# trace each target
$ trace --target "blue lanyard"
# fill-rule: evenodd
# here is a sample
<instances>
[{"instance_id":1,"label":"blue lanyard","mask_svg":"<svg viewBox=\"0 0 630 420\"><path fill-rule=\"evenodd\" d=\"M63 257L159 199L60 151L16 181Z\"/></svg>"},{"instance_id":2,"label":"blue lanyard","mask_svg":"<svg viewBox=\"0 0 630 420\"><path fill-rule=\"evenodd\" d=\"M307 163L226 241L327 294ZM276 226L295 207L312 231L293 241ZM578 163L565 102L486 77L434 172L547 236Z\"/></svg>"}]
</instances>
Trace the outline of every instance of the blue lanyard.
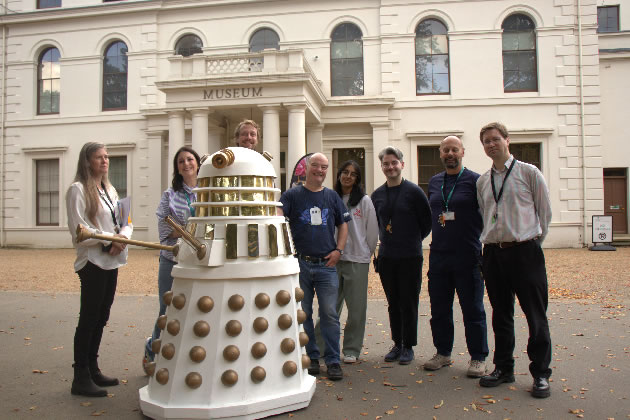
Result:
<instances>
[{"instance_id":1,"label":"blue lanyard","mask_svg":"<svg viewBox=\"0 0 630 420\"><path fill-rule=\"evenodd\" d=\"M444 186L446 182L447 173L445 171L444 175L444 179L441 188L442 197L446 212L448 212L448 204L451 198L458 180L462 174L465 168L466 167L462 167L448 196L445 200L444 195Z\"/></svg>"}]
</instances>

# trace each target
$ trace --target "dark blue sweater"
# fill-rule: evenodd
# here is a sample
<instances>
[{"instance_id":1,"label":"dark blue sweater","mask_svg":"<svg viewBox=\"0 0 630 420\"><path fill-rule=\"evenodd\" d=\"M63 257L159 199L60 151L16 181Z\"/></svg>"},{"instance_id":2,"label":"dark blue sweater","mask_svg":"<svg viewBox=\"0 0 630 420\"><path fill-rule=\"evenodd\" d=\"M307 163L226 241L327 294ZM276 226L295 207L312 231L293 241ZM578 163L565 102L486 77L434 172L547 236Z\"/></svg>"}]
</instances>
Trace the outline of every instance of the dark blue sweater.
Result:
<instances>
[{"instance_id":1,"label":"dark blue sweater","mask_svg":"<svg viewBox=\"0 0 630 420\"><path fill-rule=\"evenodd\" d=\"M375 190L371 196L376 212L379 225L379 235L380 243L378 255L389 258L408 258L422 255L422 241L431 231L431 212L426 195L420 187L404 179L399 186L389 188L384 184ZM389 222L388 199L388 189L390 201L394 201L391 216L392 233L387 232L386 228Z\"/></svg>"},{"instance_id":2,"label":"dark blue sweater","mask_svg":"<svg viewBox=\"0 0 630 420\"><path fill-rule=\"evenodd\" d=\"M449 211L455 212L455 220L445 222L444 228L438 221L438 217L445 209L442 196L441 188L444 181L444 171L431 178L428 185L429 199L432 212L432 226L433 230L431 246L431 251L448 251L454 253L467 253L472 250L481 250L481 244L479 239L483 226L483 221L479 209L477 199L476 182L480 175L465 168L457 182L449 203ZM457 174L446 176L446 181L444 187L444 198L447 198L457 178Z\"/></svg>"}]
</instances>

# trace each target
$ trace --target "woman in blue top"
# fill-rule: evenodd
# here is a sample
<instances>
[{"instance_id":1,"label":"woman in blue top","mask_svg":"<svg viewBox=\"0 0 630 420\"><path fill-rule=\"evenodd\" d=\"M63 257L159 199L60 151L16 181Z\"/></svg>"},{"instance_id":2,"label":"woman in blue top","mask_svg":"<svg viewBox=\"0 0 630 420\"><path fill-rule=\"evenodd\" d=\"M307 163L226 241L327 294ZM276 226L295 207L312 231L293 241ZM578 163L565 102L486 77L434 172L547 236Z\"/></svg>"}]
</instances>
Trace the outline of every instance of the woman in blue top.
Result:
<instances>
[{"instance_id":1,"label":"woman in blue top","mask_svg":"<svg viewBox=\"0 0 630 420\"><path fill-rule=\"evenodd\" d=\"M165 245L175 245L180 235L169 226L164 220L169 214L179 225L185 225L189 217L195 215L195 210L191 204L196 201L196 194L192 191L197 185L197 176L200 165L200 157L192 148L185 146L179 149L175 155L173 163L174 169L173 173L172 186L164 191L156 212L158 219L158 231L160 242ZM169 251L163 250L160 252L158 278L159 298L159 316L166 313L166 306L162 298L165 293L171 290L173 281L171 274L172 268L176 264L174 255ZM160 329L156 323L151 337L146 340L143 366L146 372L146 364L154 360L154 354L151 348L152 342L160 336Z\"/></svg>"}]
</instances>

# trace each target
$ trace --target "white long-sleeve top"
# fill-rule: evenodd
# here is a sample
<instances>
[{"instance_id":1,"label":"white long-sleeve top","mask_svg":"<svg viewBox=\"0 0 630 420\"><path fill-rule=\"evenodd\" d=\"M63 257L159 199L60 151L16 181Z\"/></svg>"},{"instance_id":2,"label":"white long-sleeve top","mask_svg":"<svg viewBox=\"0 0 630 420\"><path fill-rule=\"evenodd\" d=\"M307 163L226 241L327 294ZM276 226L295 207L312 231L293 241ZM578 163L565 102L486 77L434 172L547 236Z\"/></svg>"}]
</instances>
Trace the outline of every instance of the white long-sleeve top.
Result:
<instances>
[{"instance_id":1,"label":"white long-sleeve top","mask_svg":"<svg viewBox=\"0 0 630 420\"><path fill-rule=\"evenodd\" d=\"M76 272L83 268L88 261L105 270L115 269L126 264L128 252L126 247L118 256L113 256L102 250L102 245L109 245L111 241L90 238L79 243L76 242L76 229L79 223L86 227L90 232L110 236L115 235L115 228L110 209L103 196L99 199L100 205L95 217L96 224L88 220L86 212L86 202L83 184L79 182L75 182L70 186L66 195L66 205L68 220L68 228L71 234L73 244L76 248L77 256L74 266ZM118 201L118 194L114 188L110 187L107 191L115 209ZM121 228L120 233L129 239L134 231L131 223Z\"/></svg>"},{"instance_id":2,"label":"white long-sleeve top","mask_svg":"<svg viewBox=\"0 0 630 420\"><path fill-rule=\"evenodd\" d=\"M371 257L376 248L378 237L378 224L374 207L369 195L364 195L356 207L348 208L352 219L348 224L348 237L341 260L353 262L366 263L370 263ZM342 198L345 205L348 206L349 195L344 195Z\"/></svg>"}]
</instances>

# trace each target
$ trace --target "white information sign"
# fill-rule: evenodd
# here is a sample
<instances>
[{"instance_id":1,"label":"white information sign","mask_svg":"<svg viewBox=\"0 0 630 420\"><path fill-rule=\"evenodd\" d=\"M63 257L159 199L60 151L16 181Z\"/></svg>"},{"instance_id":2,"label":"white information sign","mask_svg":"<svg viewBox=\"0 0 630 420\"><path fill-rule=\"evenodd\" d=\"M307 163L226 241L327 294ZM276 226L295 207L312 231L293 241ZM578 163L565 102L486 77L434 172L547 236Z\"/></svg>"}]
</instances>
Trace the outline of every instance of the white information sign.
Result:
<instances>
[{"instance_id":1,"label":"white information sign","mask_svg":"<svg viewBox=\"0 0 630 420\"><path fill-rule=\"evenodd\" d=\"M592 216L592 239L593 243L611 243L613 240L613 216Z\"/></svg>"}]
</instances>

